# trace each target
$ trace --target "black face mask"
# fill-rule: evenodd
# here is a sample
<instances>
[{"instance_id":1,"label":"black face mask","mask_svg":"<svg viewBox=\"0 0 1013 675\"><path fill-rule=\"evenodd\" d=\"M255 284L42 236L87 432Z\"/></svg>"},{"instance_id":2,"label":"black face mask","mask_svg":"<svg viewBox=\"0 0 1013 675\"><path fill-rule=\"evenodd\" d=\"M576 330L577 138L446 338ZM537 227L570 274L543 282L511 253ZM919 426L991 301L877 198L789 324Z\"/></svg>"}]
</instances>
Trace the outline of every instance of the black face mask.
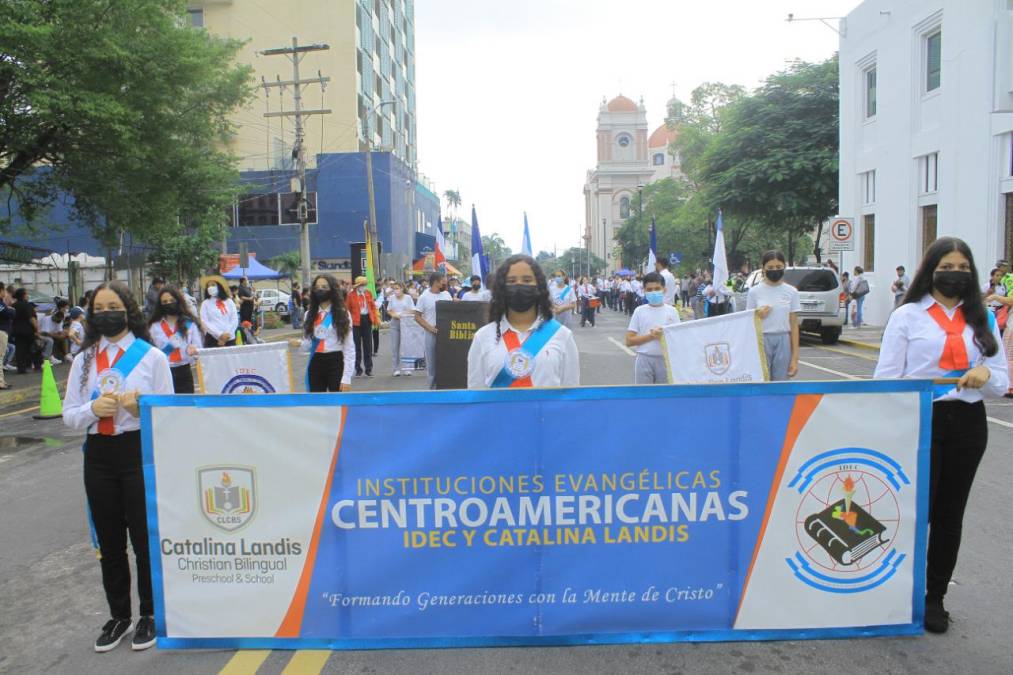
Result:
<instances>
[{"instance_id":1,"label":"black face mask","mask_svg":"<svg viewBox=\"0 0 1013 675\"><path fill-rule=\"evenodd\" d=\"M313 299L320 303L327 301L331 299L331 291L328 289L314 289L313 294Z\"/></svg>"},{"instance_id":2,"label":"black face mask","mask_svg":"<svg viewBox=\"0 0 1013 675\"><path fill-rule=\"evenodd\" d=\"M105 311L92 313L88 320L89 324L101 335L107 337L113 337L123 332L127 327L127 317L125 311Z\"/></svg>"},{"instance_id":3,"label":"black face mask","mask_svg":"<svg viewBox=\"0 0 1013 675\"><path fill-rule=\"evenodd\" d=\"M476 291L480 290L481 286L480 282L476 282L472 284L471 288Z\"/></svg>"},{"instance_id":4,"label":"black face mask","mask_svg":"<svg viewBox=\"0 0 1013 675\"><path fill-rule=\"evenodd\" d=\"M969 272L959 271L940 271L933 274L933 287L946 298L962 298L971 282L971 276Z\"/></svg>"},{"instance_id":5,"label":"black face mask","mask_svg":"<svg viewBox=\"0 0 1013 675\"><path fill-rule=\"evenodd\" d=\"M180 306L178 302L173 302L171 303L164 303L161 305L163 313L167 315L171 315L175 316L179 315L180 311Z\"/></svg>"},{"instance_id":6,"label":"black face mask","mask_svg":"<svg viewBox=\"0 0 1013 675\"><path fill-rule=\"evenodd\" d=\"M506 286L506 299L509 308L516 312L524 312L535 306L539 298L539 291L537 286L525 284L510 284Z\"/></svg>"},{"instance_id":7,"label":"black face mask","mask_svg":"<svg viewBox=\"0 0 1013 675\"><path fill-rule=\"evenodd\" d=\"M764 270L764 274L767 279L774 282L780 281L784 275L784 269L773 269L771 270Z\"/></svg>"}]
</instances>

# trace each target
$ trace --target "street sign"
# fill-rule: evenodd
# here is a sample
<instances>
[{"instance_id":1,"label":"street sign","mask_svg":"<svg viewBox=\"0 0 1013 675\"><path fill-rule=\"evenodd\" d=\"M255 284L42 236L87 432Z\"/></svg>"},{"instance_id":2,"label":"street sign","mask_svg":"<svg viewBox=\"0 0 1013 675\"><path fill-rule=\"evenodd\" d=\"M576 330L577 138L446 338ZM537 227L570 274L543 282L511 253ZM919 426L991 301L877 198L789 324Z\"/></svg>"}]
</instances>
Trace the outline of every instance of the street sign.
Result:
<instances>
[{"instance_id":1,"label":"street sign","mask_svg":"<svg viewBox=\"0 0 1013 675\"><path fill-rule=\"evenodd\" d=\"M830 252L855 251L854 232L854 218L837 217L830 223L830 236L828 250Z\"/></svg>"},{"instance_id":2,"label":"street sign","mask_svg":"<svg viewBox=\"0 0 1013 675\"><path fill-rule=\"evenodd\" d=\"M670 252L669 257L669 263L672 265L677 265L681 264L682 256L682 252Z\"/></svg>"},{"instance_id":3,"label":"street sign","mask_svg":"<svg viewBox=\"0 0 1013 675\"><path fill-rule=\"evenodd\" d=\"M250 267L249 258L248 243L244 242L239 243L240 253L240 259L239 266L244 270Z\"/></svg>"}]
</instances>

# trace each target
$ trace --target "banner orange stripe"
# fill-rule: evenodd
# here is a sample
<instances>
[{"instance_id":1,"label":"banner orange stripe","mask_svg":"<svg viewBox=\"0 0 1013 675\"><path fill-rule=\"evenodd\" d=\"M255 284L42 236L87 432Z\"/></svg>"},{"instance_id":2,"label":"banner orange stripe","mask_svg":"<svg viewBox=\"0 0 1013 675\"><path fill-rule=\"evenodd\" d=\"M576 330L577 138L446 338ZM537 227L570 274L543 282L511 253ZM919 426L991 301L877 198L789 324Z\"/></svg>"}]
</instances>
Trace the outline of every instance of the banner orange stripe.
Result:
<instances>
[{"instance_id":1,"label":"banner orange stripe","mask_svg":"<svg viewBox=\"0 0 1013 675\"><path fill-rule=\"evenodd\" d=\"M327 513L326 509L342 441L343 431L347 418L347 407L341 406L341 422L327 477L319 506L313 534L300 578L291 603L286 615L276 633L276 637L298 637L301 631L301 626L315 562L315 558L322 529Z\"/></svg>"}]
</instances>

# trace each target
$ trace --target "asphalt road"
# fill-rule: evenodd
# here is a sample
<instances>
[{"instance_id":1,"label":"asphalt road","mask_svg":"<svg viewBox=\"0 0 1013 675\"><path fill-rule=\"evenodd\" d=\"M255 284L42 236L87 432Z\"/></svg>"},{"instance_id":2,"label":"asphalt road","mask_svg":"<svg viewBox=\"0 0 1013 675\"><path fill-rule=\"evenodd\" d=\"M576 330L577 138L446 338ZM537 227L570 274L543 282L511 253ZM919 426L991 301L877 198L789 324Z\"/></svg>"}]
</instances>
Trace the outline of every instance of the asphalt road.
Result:
<instances>
[{"instance_id":1,"label":"asphalt road","mask_svg":"<svg viewBox=\"0 0 1013 675\"><path fill-rule=\"evenodd\" d=\"M80 435L66 429L60 420L37 421L14 408L0 409L0 673L136 673L165 674L229 672L234 673L325 672L400 673L489 673L512 672L593 673L937 673L988 674L1013 672L1013 654L1008 643L1013 632L1013 579L1009 573L1013 542L1009 495L1013 477L1013 401L990 403L990 446L980 469L967 513L961 557L947 604L955 621L948 635L895 639L584 647L333 652L132 651L125 645L107 655L95 655L91 645L106 617L97 563L87 540L81 472ZM582 384L631 384L633 357L620 348L626 324L620 316L606 311L595 328L574 327L581 355ZM847 347L824 348L815 341L804 341L799 379L865 378L873 374L875 352ZM356 378L353 390L424 389L425 377L392 378L387 345L382 343L373 379ZM296 356L296 368L303 368L304 357ZM686 420L673 420L674 433Z\"/></svg>"}]
</instances>

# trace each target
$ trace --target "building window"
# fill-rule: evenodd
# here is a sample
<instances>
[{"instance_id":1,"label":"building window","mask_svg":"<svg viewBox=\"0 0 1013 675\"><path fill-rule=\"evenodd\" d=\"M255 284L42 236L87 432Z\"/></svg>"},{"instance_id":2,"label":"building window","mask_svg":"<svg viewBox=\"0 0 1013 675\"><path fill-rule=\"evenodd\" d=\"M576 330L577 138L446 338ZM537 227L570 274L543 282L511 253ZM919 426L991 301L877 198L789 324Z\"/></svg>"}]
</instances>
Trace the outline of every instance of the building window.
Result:
<instances>
[{"instance_id":1,"label":"building window","mask_svg":"<svg viewBox=\"0 0 1013 675\"><path fill-rule=\"evenodd\" d=\"M875 117L877 113L877 68L874 66L865 70L865 116L867 119Z\"/></svg>"},{"instance_id":2,"label":"building window","mask_svg":"<svg viewBox=\"0 0 1013 675\"><path fill-rule=\"evenodd\" d=\"M937 31L925 37L926 69L926 76L925 80L926 86L926 92L930 92L939 88L941 84L941 31Z\"/></svg>"},{"instance_id":3,"label":"building window","mask_svg":"<svg viewBox=\"0 0 1013 675\"><path fill-rule=\"evenodd\" d=\"M204 10L201 8L197 9L188 9L187 12L190 27L200 28L204 28L205 25L204 20Z\"/></svg>"},{"instance_id":4,"label":"building window","mask_svg":"<svg viewBox=\"0 0 1013 675\"><path fill-rule=\"evenodd\" d=\"M872 170L860 174L862 190L862 201L863 205L868 205L875 204L876 200L876 171Z\"/></svg>"},{"instance_id":5,"label":"building window","mask_svg":"<svg viewBox=\"0 0 1013 675\"><path fill-rule=\"evenodd\" d=\"M937 238L938 225L937 220L938 205L928 205L921 208L921 217L922 247L923 253Z\"/></svg>"},{"instance_id":6,"label":"building window","mask_svg":"<svg viewBox=\"0 0 1013 675\"><path fill-rule=\"evenodd\" d=\"M630 217L630 201L629 197L625 196L620 199L620 219L626 219Z\"/></svg>"},{"instance_id":7,"label":"building window","mask_svg":"<svg viewBox=\"0 0 1013 675\"><path fill-rule=\"evenodd\" d=\"M238 201L237 213L238 213L238 226L270 226L279 224L278 193L268 194L249 194L241 196Z\"/></svg>"},{"instance_id":8,"label":"building window","mask_svg":"<svg viewBox=\"0 0 1013 675\"><path fill-rule=\"evenodd\" d=\"M864 233L863 237L864 255L864 270L868 272L874 271L875 259L875 214L867 214L863 216L863 227Z\"/></svg>"},{"instance_id":9,"label":"building window","mask_svg":"<svg viewBox=\"0 0 1013 675\"><path fill-rule=\"evenodd\" d=\"M665 162L664 155L663 153L655 153L653 156L653 166L663 166Z\"/></svg>"},{"instance_id":10,"label":"building window","mask_svg":"<svg viewBox=\"0 0 1013 675\"><path fill-rule=\"evenodd\" d=\"M938 191L938 153L931 153L919 158L919 194L930 194Z\"/></svg>"}]
</instances>

